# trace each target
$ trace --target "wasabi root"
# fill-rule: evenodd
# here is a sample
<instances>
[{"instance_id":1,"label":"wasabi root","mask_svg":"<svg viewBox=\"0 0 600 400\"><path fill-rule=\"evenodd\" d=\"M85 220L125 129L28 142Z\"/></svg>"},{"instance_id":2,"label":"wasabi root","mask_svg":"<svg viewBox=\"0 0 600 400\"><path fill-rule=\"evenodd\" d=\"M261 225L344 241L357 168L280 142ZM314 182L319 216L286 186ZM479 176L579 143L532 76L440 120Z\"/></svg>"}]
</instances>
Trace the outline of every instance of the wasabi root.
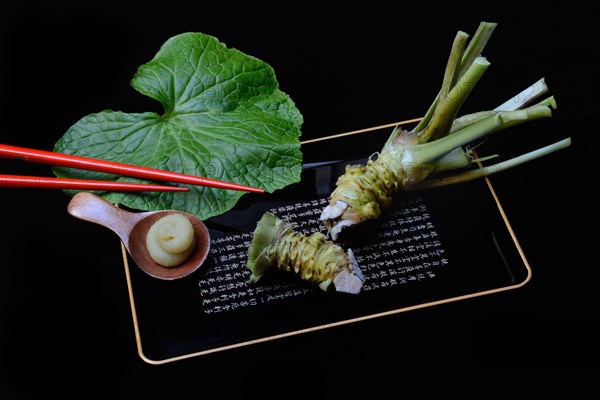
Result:
<instances>
[{"instance_id":1,"label":"wasabi root","mask_svg":"<svg viewBox=\"0 0 600 400\"><path fill-rule=\"evenodd\" d=\"M486 136L525 122L550 117L557 106L552 95L531 106L532 101L548 91L543 78L493 110L478 112L456 118L461 106L490 64L481 54L484 47L496 26L496 23L482 22L472 40L467 44L468 34L458 31L448 61L441 89L423 119L411 131L396 126L380 152L371 157L365 165L349 165L336 182L336 187L329 197L329 204L323 209L320 217L333 240L337 240L343 230L369 220L377 219L383 210L391 205L396 192L451 185L490 175L529 161L570 145L570 138L504 162L481 168L470 168L475 160L474 155L463 147ZM453 175L447 173L458 169L463 170Z\"/></svg>"},{"instance_id":2,"label":"wasabi root","mask_svg":"<svg viewBox=\"0 0 600 400\"><path fill-rule=\"evenodd\" d=\"M295 232L294 225L279 218L271 212L266 212L260 219L254 232L252 241L248 251L248 259L246 267L251 271L250 282L256 282L270 270L274 268L288 272L303 280L316 285L324 291L329 292L333 291L354 294L360 293L364 281L364 277L351 249L346 250L326 238L322 232L316 232L308 236Z\"/></svg>"}]
</instances>

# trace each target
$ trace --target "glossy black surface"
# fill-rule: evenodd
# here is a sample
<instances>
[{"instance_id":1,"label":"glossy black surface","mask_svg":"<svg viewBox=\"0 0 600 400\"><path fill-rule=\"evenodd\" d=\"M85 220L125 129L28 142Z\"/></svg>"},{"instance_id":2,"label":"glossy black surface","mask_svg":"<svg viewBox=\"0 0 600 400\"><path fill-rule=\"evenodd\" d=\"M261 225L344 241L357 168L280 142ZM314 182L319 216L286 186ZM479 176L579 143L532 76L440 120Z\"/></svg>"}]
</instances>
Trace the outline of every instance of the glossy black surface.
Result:
<instances>
[{"instance_id":1,"label":"glossy black surface","mask_svg":"<svg viewBox=\"0 0 600 400\"><path fill-rule=\"evenodd\" d=\"M0 269L0 399L274 398L308 399L356 397L389 398L389 393L416 393L423 397L546 397L586 399L596 396L600 362L597 251L598 214L597 121L600 114L597 12L588 3L534 3L529 11L522 2L483 2L474 4L407 2L346 2L330 7L294 2L111 2L39 1L2 2L0 15L0 143L49 150L63 133L82 116L102 110L161 111L158 104L134 91L129 84L138 66L150 60L167 37L192 30L213 34L228 45L265 60L274 67L282 90L291 95L304 116L303 140L421 116L439 88L451 43L457 29L472 33L481 20L499 22L484 54L492 64L462 109L465 113L495 106L544 76L559 105L553 117L500 133L477 149L480 154L499 153L502 159L572 136L574 144L568 149L491 178L534 274L523 288L346 325L159 366L148 365L138 355L118 237L106 229L71 218L65 211L69 200L62 192L0 189ZM354 158L377 151L389 133L385 131L340 140L336 145L327 142L304 145L305 162ZM479 185L453 189L446 208L457 210L459 221L474 207L477 216L490 205L479 203ZM0 159L0 173L49 175L48 167ZM487 218L470 217L460 232L482 243L481 232L490 232ZM476 286L496 286L504 278L496 276L489 282L474 281ZM455 215L440 209L437 218Z\"/></svg>"}]
</instances>

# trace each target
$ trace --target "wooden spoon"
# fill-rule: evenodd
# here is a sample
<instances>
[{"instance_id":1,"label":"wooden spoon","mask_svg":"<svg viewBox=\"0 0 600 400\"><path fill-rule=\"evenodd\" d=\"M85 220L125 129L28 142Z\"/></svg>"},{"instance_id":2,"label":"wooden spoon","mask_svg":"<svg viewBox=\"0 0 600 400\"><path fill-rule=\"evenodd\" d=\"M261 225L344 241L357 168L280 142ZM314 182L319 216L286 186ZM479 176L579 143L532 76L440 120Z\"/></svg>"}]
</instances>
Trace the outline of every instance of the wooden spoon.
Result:
<instances>
[{"instance_id":1,"label":"wooden spoon","mask_svg":"<svg viewBox=\"0 0 600 400\"><path fill-rule=\"evenodd\" d=\"M180 211L170 210L134 213L119 208L98 196L88 192L78 192L70 201L67 209L70 214L77 218L107 227L117 234L134 261L143 271L155 278L166 280L172 280L184 277L198 269L204 262L209 252L210 244L210 238L208 230L202 221L193 215ZM191 222L195 232L196 240L195 248L186 261L178 266L170 267L165 267L155 262L151 257L146 246L146 236L149 229L156 221L165 216L174 213L179 213L187 217Z\"/></svg>"}]
</instances>

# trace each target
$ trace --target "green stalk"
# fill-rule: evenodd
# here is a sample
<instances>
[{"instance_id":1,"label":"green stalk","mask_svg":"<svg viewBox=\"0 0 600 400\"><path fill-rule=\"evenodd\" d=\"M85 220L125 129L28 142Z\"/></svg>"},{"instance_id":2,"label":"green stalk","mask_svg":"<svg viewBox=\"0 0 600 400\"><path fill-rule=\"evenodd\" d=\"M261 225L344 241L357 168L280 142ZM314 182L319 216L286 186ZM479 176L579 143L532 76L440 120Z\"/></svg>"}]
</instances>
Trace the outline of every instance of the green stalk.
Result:
<instances>
[{"instance_id":1,"label":"green stalk","mask_svg":"<svg viewBox=\"0 0 600 400\"><path fill-rule=\"evenodd\" d=\"M461 76L463 75L476 58L480 57L488 41L497 25L497 23L481 22L477 30L469 44L463 56L461 64Z\"/></svg>"},{"instance_id":2,"label":"green stalk","mask_svg":"<svg viewBox=\"0 0 600 400\"><path fill-rule=\"evenodd\" d=\"M494 109L496 111L510 111L519 109L523 107L541 95L548 91L548 86L546 85L545 78L542 78L515 96L505 102Z\"/></svg>"},{"instance_id":3,"label":"green stalk","mask_svg":"<svg viewBox=\"0 0 600 400\"><path fill-rule=\"evenodd\" d=\"M416 128L409 132L404 131L398 127L395 128L385 144L382 151L386 151L397 146L405 145L410 136L410 143L424 143L437 140L440 137L445 136L454 129L454 125L458 111L479 80L488 68L490 64L484 57L478 57L469 67L466 71L443 99L436 103L435 113L431 116L431 119L423 131L418 131ZM463 123L472 123L485 117L497 114L497 112L489 112L486 114L472 116L471 120L462 119ZM442 89L440 93L445 92Z\"/></svg>"},{"instance_id":4,"label":"green stalk","mask_svg":"<svg viewBox=\"0 0 600 400\"><path fill-rule=\"evenodd\" d=\"M547 85L546 87L543 78L509 100L492 110L484 111L480 111L465 115L455 119L449 132L452 133L458 131L476 122L486 118L492 115L495 115L502 111L515 111L520 109L527 103L529 103L547 91ZM553 96L550 96L535 105L550 107L556 110L556 101Z\"/></svg>"},{"instance_id":5,"label":"green stalk","mask_svg":"<svg viewBox=\"0 0 600 400\"><path fill-rule=\"evenodd\" d=\"M436 179L431 179L423 181L407 189L415 190L419 190L452 185L469 181L488 176L496 173L501 172L552 153L570 146L571 144L571 138L569 137L553 144L549 145L502 162L493 165L467 171L454 175Z\"/></svg>"},{"instance_id":6,"label":"green stalk","mask_svg":"<svg viewBox=\"0 0 600 400\"><path fill-rule=\"evenodd\" d=\"M460 66L462 57L467 43L468 35L460 30L456 35L446 68L442 84L434 110L432 116L433 121L426 126L422 133L420 131L416 131L420 136L419 141L425 141L434 140L438 137L445 136L449 131L455 116L450 115L449 118L437 119L435 118L445 111L446 100L459 79L460 73Z\"/></svg>"},{"instance_id":7,"label":"green stalk","mask_svg":"<svg viewBox=\"0 0 600 400\"><path fill-rule=\"evenodd\" d=\"M432 142L425 143L414 146L414 158L413 162L418 165L431 164L437 159L458 148L473 141L489 134L503 125L503 119L498 113L479 121L464 128L452 134L436 140Z\"/></svg>"},{"instance_id":8,"label":"green stalk","mask_svg":"<svg viewBox=\"0 0 600 400\"><path fill-rule=\"evenodd\" d=\"M444 136L448 133L453 123L460 108L477 83L489 66L490 64L484 57L478 57L470 66L460 79L444 99L439 102L431 121L419 136L419 142L424 143L432 141Z\"/></svg>"},{"instance_id":9,"label":"green stalk","mask_svg":"<svg viewBox=\"0 0 600 400\"><path fill-rule=\"evenodd\" d=\"M503 123L494 133L520 124L524 122L542 118L551 117L551 108L555 108L556 104L554 101L553 97L550 98L538 104L519 110L502 112L498 115L501 115L503 119Z\"/></svg>"},{"instance_id":10,"label":"green stalk","mask_svg":"<svg viewBox=\"0 0 600 400\"><path fill-rule=\"evenodd\" d=\"M534 105L522 110L500 112L483 119L449 135L431 142L421 144L414 146L414 162L418 164L430 163L456 149L480 138L507 128L529 121L552 116L551 109L545 105Z\"/></svg>"},{"instance_id":11,"label":"green stalk","mask_svg":"<svg viewBox=\"0 0 600 400\"><path fill-rule=\"evenodd\" d=\"M460 70L458 78L462 77L477 57L479 57L498 23L481 22L463 54L462 57ZM438 101L440 97L440 92L436 97L423 118L415 128L414 131L417 132L422 131L429 123L432 117ZM452 54L449 58L452 59Z\"/></svg>"},{"instance_id":12,"label":"green stalk","mask_svg":"<svg viewBox=\"0 0 600 400\"><path fill-rule=\"evenodd\" d=\"M439 95L439 101L443 102L462 74L460 70L461 62L467 44L468 36L465 32L459 31L456 36L450 54L447 64L442 84Z\"/></svg>"},{"instance_id":13,"label":"green stalk","mask_svg":"<svg viewBox=\"0 0 600 400\"><path fill-rule=\"evenodd\" d=\"M450 133L457 131L467 126L492 115L496 114L501 111L514 111L520 109L540 96L548 91L548 88L543 77L542 78L519 93L492 110L481 111L468 114L459 117L454 120ZM548 97L548 98L536 104L539 105L545 105L554 109L556 109L556 103L553 97Z\"/></svg>"}]
</instances>

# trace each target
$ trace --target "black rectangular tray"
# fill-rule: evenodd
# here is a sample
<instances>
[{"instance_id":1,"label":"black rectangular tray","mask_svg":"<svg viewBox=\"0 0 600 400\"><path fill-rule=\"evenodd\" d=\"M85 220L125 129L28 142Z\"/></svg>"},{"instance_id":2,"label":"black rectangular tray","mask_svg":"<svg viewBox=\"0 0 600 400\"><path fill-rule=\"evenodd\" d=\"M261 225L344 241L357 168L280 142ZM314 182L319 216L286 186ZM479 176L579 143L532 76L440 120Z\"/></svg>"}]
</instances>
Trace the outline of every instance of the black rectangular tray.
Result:
<instances>
[{"instance_id":1,"label":"black rectangular tray","mask_svg":"<svg viewBox=\"0 0 600 400\"><path fill-rule=\"evenodd\" d=\"M316 330L521 287L531 279L531 270L499 201L489 178L442 188L399 193L394 206L386 210L380 219L363 225L345 236L341 245L352 248L365 275L365 283L360 294L327 293L286 273L274 271L255 283L248 282L249 272L245 266L247 249L257 222L266 210L295 223L298 231L307 234L317 231L326 232L319 215L347 161L303 169L300 182L269 195L246 194L231 211L205 222L211 233L211 250L207 262L193 274L175 281L161 281L148 276L137 267L123 248L123 256L139 355L148 364L161 364ZM355 159L351 163L363 163L367 159Z\"/></svg>"}]
</instances>

